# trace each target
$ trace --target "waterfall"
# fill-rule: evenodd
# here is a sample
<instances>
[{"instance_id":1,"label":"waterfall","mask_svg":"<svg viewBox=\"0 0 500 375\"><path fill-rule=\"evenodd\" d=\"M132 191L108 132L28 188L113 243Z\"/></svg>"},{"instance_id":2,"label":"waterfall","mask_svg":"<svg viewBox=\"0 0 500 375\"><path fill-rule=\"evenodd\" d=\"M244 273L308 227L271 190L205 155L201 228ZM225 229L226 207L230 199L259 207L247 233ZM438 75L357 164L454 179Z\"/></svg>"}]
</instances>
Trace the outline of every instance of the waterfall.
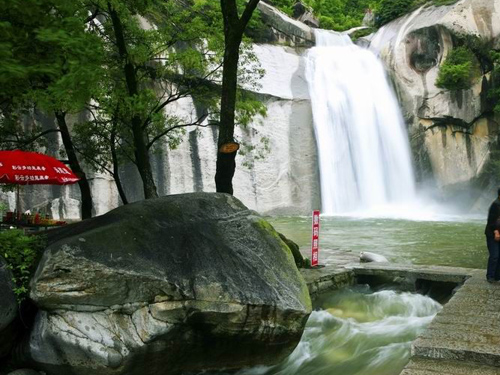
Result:
<instances>
[{"instance_id":1,"label":"waterfall","mask_svg":"<svg viewBox=\"0 0 500 375\"><path fill-rule=\"evenodd\" d=\"M381 62L372 52L354 45L348 36L323 30L315 30L317 46L308 51L306 71L312 106L320 167L322 210L324 214L346 214L367 211L383 212L389 207L411 203L415 198L415 183L411 160L408 138L397 100L390 87Z\"/></svg>"}]
</instances>

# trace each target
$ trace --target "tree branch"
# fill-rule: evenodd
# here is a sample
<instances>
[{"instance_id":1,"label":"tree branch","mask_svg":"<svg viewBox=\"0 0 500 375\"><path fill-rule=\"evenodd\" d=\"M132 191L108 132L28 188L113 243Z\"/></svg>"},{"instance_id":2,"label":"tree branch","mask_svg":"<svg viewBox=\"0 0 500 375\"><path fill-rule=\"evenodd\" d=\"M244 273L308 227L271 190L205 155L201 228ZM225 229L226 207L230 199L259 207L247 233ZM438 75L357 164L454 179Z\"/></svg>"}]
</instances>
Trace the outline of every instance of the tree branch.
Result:
<instances>
[{"instance_id":1,"label":"tree branch","mask_svg":"<svg viewBox=\"0 0 500 375\"><path fill-rule=\"evenodd\" d=\"M58 129L50 129L44 131L33 137L27 140L20 139L14 140L13 139L7 140L2 140L1 142L2 144L7 143L12 143L19 144L25 146L29 145L36 141L38 139L50 133L58 133L61 131Z\"/></svg>"},{"instance_id":2,"label":"tree branch","mask_svg":"<svg viewBox=\"0 0 500 375\"><path fill-rule=\"evenodd\" d=\"M239 21L239 23L240 31L243 32L251 18L253 13L257 6L260 0L249 0L241 17Z\"/></svg>"},{"instance_id":3,"label":"tree branch","mask_svg":"<svg viewBox=\"0 0 500 375\"><path fill-rule=\"evenodd\" d=\"M161 138L165 136L170 132L176 129L191 126L196 126L203 127L214 126L214 124L210 124L204 125L200 124L210 115L206 113L201 116L195 121L191 123L187 124L182 124L173 126L167 129L154 137L148 144L148 149L150 149L154 144L157 141Z\"/></svg>"}]
</instances>

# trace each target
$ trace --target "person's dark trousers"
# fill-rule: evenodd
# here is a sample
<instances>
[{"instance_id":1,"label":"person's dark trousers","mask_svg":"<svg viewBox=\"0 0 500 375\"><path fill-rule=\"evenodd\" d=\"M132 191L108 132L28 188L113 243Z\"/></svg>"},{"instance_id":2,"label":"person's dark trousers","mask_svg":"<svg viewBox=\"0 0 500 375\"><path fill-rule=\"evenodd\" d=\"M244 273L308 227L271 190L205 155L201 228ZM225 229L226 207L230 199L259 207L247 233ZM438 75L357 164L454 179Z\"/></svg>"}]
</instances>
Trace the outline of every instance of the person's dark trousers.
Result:
<instances>
[{"instance_id":1,"label":"person's dark trousers","mask_svg":"<svg viewBox=\"0 0 500 375\"><path fill-rule=\"evenodd\" d=\"M489 253L489 257L488 261L486 278L491 279L500 280L499 260L500 262L500 242L495 241L494 237L490 236L486 236L487 245Z\"/></svg>"}]
</instances>

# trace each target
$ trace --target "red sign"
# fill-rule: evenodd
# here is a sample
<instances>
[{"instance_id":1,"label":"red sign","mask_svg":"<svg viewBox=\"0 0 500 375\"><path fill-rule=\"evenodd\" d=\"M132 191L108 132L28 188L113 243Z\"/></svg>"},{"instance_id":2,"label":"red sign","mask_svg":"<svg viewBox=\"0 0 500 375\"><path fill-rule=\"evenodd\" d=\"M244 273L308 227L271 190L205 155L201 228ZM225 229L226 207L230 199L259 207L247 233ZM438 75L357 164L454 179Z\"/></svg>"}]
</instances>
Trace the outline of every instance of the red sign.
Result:
<instances>
[{"instance_id":1,"label":"red sign","mask_svg":"<svg viewBox=\"0 0 500 375\"><path fill-rule=\"evenodd\" d=\"M313 211L312 220L312 247L311 266L314 266L313 267L318 265L319 253L319 236L320 216L320 212L319 210L315 210Z\"/></svg>"}]
</instances>

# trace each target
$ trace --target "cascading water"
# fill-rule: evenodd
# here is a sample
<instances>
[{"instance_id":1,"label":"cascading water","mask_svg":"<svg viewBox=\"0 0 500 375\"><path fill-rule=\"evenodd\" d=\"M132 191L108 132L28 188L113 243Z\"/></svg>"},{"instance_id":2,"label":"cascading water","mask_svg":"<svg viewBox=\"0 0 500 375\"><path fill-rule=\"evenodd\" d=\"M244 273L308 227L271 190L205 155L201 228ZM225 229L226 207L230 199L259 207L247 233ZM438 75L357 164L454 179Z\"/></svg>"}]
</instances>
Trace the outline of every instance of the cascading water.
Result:
<instances>
[{"instance_id":1,"label":"cascading water","mask_svg":"<svg viewBox=\"0 0 500 375\"><path fill-rule=\"evenodd\" d=\"M300 342L292 354L279 365L268 367L261 366L240 371L236 375L301 375L305 374L324 375L398 375L409 360L411 343L428 325L441 309L441 305L428 297L420 295L386 290L374 293L365 285L353 289L322 296L321 300L316 302L319 309L312 312Z\"/></svg>"},{"instance_id":2,"label":"cascading water","mask_svg":"<svg viewBox=\"0 0 500 375\"><path fill-rule=\"evenodd\" d=\"M390 205L403 205L415 201L415 185L408 139L397 101L388 83L382 64L374 54L353 44L348 36L323 30L316 30L316 46L308 52L306 70L312 104L314 123L319 154L322 200L322 210L324 214L347 214L366 211L383 213Z\"/></svg>"}]
</instances>

